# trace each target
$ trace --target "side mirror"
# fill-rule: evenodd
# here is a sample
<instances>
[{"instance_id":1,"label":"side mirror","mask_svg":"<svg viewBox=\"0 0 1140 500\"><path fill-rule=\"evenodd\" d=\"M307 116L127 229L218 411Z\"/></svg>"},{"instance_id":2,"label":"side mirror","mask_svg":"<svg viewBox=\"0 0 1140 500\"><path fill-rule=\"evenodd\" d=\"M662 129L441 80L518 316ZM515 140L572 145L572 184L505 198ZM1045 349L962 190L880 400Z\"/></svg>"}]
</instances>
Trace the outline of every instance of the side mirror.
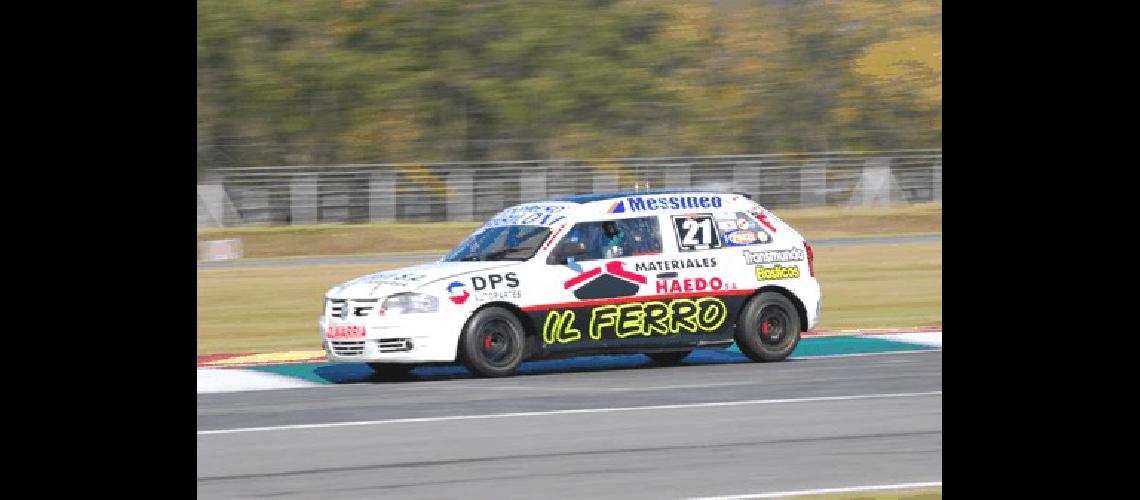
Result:
<instances>
[{"instance_id":1,"label":"side mirror","mask_svg":"<svg viewBox=\"0 0 1140 500\"><path fill-rule=\"evenodd\" d=\"M577 241L565 241L560 243L551 254L551 258L555 264L566 264L568 257L574 257L586 254L586 249L584 243Z\"/></svg>"}]
</instances>

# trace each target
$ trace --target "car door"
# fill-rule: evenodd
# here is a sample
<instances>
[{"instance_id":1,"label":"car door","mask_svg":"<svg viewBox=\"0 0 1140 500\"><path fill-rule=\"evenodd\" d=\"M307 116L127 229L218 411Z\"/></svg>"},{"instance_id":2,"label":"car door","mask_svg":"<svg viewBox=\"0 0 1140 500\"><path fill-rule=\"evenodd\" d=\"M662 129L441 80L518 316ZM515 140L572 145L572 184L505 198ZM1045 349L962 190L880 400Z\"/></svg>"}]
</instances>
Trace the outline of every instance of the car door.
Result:
<instances>
[{"instance_id":1,"label":"car door","mask_svg":"<svg viewBox=\"0 0 1140 500\"><path fill-rule=\"evenodd\" d=\"M732 343L736 316L754 288L745 277L740 262L732 253L727 225L720 223L724 215L714 212L665 214L666 260L661 264L662 270L655 275L655 287L661 299L668 303L673 316L671 320L677 339L691 345Z\"/></svg>"},{"instance_id":2,"label":"car door","mask_svg":"<svg viewBox=\"0 0 1140 500\"><path fill-rule=\"evenodd\" d=\"M530 314L542 336L544 350L551 353L634 345L643 331L637 320L641 302L654 294L653 275L639 270L647 262L661 257L663 245L661 218L656 215L632 216L627 215L596 218L577 222L565 231L555 248L564 243L581 243L584 252L567 260L558 258L557 252L552 252L546 262L548 282L543 285L551 298L550 303L523 308ZM607 232L607 224L614 232Z\"/></svg>"},{"instance_id":3,"label":"car door","mask_svg":"<svg viewBox=\"0 0 1140 500\"><path fill-rule=\"evenodd\" d=\"M586 251L580 256L562 263L552 252L550 276L560 282L547 284L552 288L562 287L565 301L542 309L530 308L537 329L542 331L544 350L551 353L580 350L635 350L643 348L683 346L723 340L724 323L728 322L727 304L712 295L725 287L725 280L715 277L716 258L711 255L683 255L673 244L676 237L671 216L664 215L601 219L579 222L563 237L566 242L582 242ZM706 241L708 249L718 249L719 236L710 213L706 218L687 223L686 227L703 224L705 234L683 234L692 242ZM607 222L615 223L621 233L618 251L607 245L616 239L604 229Z\"/></svg>"}]
</instances>

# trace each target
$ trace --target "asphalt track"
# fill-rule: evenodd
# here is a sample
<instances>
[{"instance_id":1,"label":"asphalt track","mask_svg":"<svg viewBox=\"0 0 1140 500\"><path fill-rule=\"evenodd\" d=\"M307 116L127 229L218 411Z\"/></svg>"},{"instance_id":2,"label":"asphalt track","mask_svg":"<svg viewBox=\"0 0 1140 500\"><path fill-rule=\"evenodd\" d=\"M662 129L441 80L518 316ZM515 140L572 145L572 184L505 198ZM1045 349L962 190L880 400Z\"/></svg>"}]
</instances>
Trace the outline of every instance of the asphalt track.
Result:
<instances>
[{"instance_id":1,"label":"asphalt track","mask_svg":"<svg viewBox=\"0 0 1140 500\"><path fill-rule=\"evenodd\" d=\"M197 493L201 497L353 498L386 496L404 498L680 498L869 485L942 481L942 351L933 351L793 360L773 364L742 363L548 373L501 379L471 379L365 383L267 391L198 395Z\"/></svg>"},{"instance_id":2,"label":"asphalt track","mask_svg":"<svg viewBox=\"0 0 1140 500\"><path fill-rule=\"evenodd\" d=\"M398 263L402 262L413 263L428 262L438 260L443 254L413 254L411 255L348 256L330 257L313 257L279 260L215 262L199 263L197 269L207 269L245 267L278 267L343 264ZM809 241L813 247L830 246L847 246L938 242L942 241L942 234L937 235L903 236L873 238L833 239Z\"/></svg>"}]
</instances>

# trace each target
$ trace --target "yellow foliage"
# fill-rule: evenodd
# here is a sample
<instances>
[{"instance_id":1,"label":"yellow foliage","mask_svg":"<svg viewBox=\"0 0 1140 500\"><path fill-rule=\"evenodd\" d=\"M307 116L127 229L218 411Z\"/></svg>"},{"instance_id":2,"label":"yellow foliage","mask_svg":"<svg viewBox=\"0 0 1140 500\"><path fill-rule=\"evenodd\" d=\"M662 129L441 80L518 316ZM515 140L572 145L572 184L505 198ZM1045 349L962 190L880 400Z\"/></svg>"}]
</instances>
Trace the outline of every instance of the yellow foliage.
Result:
<instances>
[{"instance_id":1,"label":"yellow foliage","mask_svg":"<svg viewBox=\"0 0 1140 500\"><path fill-rule=\"evenodd\" d=\"M618 179L618 185L632 187L636 179L634 176L627 172L622 164L605 162L589 166L596 172L616 176Z\"/></svg>"},{"instance_id":2,"label":"yellow foliage","mask_svg":"<svg viewBox=\"0 0 1140 500\"><path fill-rule=\"evenodd\" d=\"M920 88L924 96L931 100L941 101L942 67L942 38L940 33L928 33L897 40L884 42L870 46L856 64L856 72L881 84L915 86Z\"/></svg>"},{"instance_id":3,"label":"yellow foliage","mask_svg":"<svg viewBox=\"0 0 1140 500\"><path fill-rule=\"evenodd\" d=\"M712 4L708 3L689 2L670 3L666 7L672 20L667 24L664 35L665 38L683 42L698 42L704 40L709 34L714 23L714 17L716 13Z\"/></svg>"},{"instance_id":4,"label":"yellow foliage","mask_svg":"<svg viewBox=\"0 0 1140 500\"><path fill-rule=\"evenodd\" d=\"M421 127L410 113L374 112L341 135L345 145L361 159L366 159L386 156L410 158L414 153L414 143L424 135ZM386 155L378 155L382 150Z\"/></svg>"},{"instance_id":5,"label":"yellow foliage","mask_svg":"<svg viewBox=\"0 0 1140 500\"><path fill-rule=\"evenodd\" d=\"M447 184L442 178L423 165L413 163L394 165L393 167L404 180L423 187L402 186L396 190L399 192L419 192L425 190L434 194L440 194L446 197L450 197L452 193Z\"/></svg>"}]
</instances>

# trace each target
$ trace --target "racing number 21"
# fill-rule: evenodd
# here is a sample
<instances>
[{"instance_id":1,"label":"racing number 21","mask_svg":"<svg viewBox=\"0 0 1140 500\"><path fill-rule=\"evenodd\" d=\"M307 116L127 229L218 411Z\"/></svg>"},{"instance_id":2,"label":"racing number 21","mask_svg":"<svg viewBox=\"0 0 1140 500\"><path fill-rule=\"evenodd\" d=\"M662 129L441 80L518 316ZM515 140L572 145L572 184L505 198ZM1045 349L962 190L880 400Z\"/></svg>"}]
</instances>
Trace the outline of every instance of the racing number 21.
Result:
<instances>
[{"instance_id":1,"label":"racing number 21","mask_svg":"<svg viewBox=\"0 0 1140 500\"><path fill-rule=\"evenodd\" d=\"M719 241L716 236L712 216L707 214L688 216L673 216L674 222L680 239L679 246L682 251L686 251L715 248L719 247Z\"/></svg>"}]
</instances>

